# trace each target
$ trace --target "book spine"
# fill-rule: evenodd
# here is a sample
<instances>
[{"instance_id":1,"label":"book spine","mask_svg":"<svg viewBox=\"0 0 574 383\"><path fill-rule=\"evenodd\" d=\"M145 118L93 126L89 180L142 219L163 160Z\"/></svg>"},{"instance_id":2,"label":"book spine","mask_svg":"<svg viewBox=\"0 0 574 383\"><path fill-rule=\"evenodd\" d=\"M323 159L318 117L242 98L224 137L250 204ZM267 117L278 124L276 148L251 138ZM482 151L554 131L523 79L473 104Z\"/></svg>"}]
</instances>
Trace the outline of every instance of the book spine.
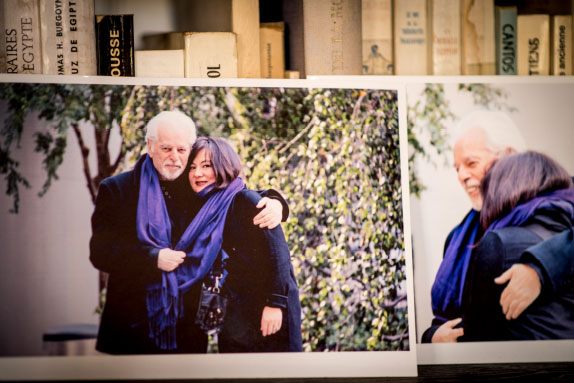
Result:
<instances>
[{"instance_id":1,"label":"book spine","mask_svg":"<svg viewBox=\"0 0 574 383\"><path fill-rule=\"evenodd\" d=\"M517 32L516 28L517 14L517 9L514 5L510 7L496 7L495 12L495 31L496 53L496 74L501 75L517 75Z\"/></svg>"},{"instance_id":2,"label":"book spine","mask_svg":"<svg viewBox=\"0 0 574 383\"><path fill-rule=\"evenodd\" d=\"M200 78L234 78L238 77L238 52L236 38L236 34L229 32L205 32L201 33L187 32L184 35L184 57L185 77Z\"/></svg>"},{"instance_id":3,"label":"book spine","mask_svg":"<svg viewBox=\"0 0 574 383\"><path fill-rule=\"evenodd\" d=\"M40 19L41 31L41 40L42 62L43 74L57 75L65 75L64 62L64 32L65 28L64 23L65 18L64 11L64 5L62 0L39 0L39 11L42 16Z\"/></svg>"},{"instance_id":4,"label":"book spine","mask_svg":"<svg viewBox=\"0 0 574 383\"><path fill-rule=\"evenodd\" d=\"M430 59L428 2L425 0L401 0L394 3L394 20L395 62L395 74L400 75L425 75L430 73Z\"/></svg>"},{"instance_id":5,"label":"book spine","mask_svg":"<svg viewBox=\"0 0 574 383\"><path fill-rule=\"evenodd\" d=\"M98 15L96 18L96 36L98 75L109 76L123 76L127 77L134 76L134 48L133 15Z\"/></svg>"},{"instance_id":6,"label":"book spine","mask_svg":"<svg viewBox=\"0 0 574 383\"><path fill-rule=\"evenodd\" d=\"M65 9L65 15L66 17L64 39L65 37L65 74L78 75L97 75L97 70L96 49L94 0L77 0L75 1L63 1Z\"/></svg>"},{"instance_id":7,"label":"book spine","mask_svg":"<svg viewBox=\"0 0 574 383\"><path fill-rule=\"evenodd\" d=\"M260 49L259 16L259 0L231 0L231 29L236 35L237 42L238 76L242 78L257 78L261 77L260 66Z\"/></svg>"},{"instance_id":8,"label":"book spine","mask_svg":"<svg viewBox=\"0 0 574 383\"><path fill-rule=\"evenodd\" d=\"M392 75L394 71L393 64L393 48L392 25L392 5L391 0L362 0L362 73L369 75Z\"/></svg>"},{"instance_id":9,"label":"book spine","mask_svg":"<svg viewBox=\"0 0 574 383\"><path fill-rule=\"evenodd\" d=\"M0 73L6 73L6 52L5 48L6 46L5 35L4 12L4 5L3 0L0 4Z\"/></svg>"},{"instance_id":10,"label":"book spine","mask_svg":"<svg viewBox=\"0 0 574 383\"><path fill-rule=\"evenodd\" d=\"M432 0L432 52L433 74L438 75L461 75L461 5L460 0Z\"/></svg>"},{"instance_id":11,"label":"book spine","mask_svg":"<svg viewBox=\"0 0 574 383\"><path fill-rule=\"evenodd\" d=\"M41 38L40 29L39 5L37 0L4 0L2 4L4 15L4 48L6 64L6 73L41 74L42 70Z\"/></svg>"},{"instance_id":12,"label":"book spine","mask_svg":"<svg viewBox=\"0 0 574 383\"><path fill-rule=\"evenodd\" d=\"M163 77L180 78L184 77L184 52L181 48L180 50L136 50L134 58L135 66L135 77Z\"/></svg>"},{"instance_id":13,"label":"book spine","mask_svg":"<svg viewBox=\"0 0 574 383\"><path fill-rule=\"evenodd\" d=\"M304 24L305 68L306 75L360 75L362 71L361 53L362 49L361 38L361 5L360 0L304 0Z\"/></svg>"},{"instance_id":14,"label":"book spine","mask_svg":"<svg viewBox=\"0 0 574 383\"><path fill-rule=\"evenodd\" d=\"M464 0L463 14L462 19L462 41L463 45L462 64L462 72L466 75L492 75L496 74L495 55L494 6L494 0Z\"/></svg>"},{"instance_id":15,"label":"book spine","mask_svg":"<svg viewBox=\"0 0 574 383\"><path fill-rule=\"evenodd\" d=\"M284 41L284 23L280 22L275 23L262 23L260 29L260 52L261 72L262 78L284 78L285 68Z\"/></svg>"},{"instance_id":16,"label":"book spine","mask_svg":"<svg viewBox=\"0 0 574 383\"><path fill-rule=\"evenodd\" d=\"M555 15L553 18L552 54L552 74L561 76L573 74L573 17L570 15Z\"/></svg>"},{"instance_id":17,"label":"book spine","mask_svg":"<svg viewBox=\"0 0 574 383\"><path fill-rule=\"evenodd\" d=\"M518 44L518 75L550 75L550 16L546 14L542 15L517 15Z\"/></svg>"}]
</instances>

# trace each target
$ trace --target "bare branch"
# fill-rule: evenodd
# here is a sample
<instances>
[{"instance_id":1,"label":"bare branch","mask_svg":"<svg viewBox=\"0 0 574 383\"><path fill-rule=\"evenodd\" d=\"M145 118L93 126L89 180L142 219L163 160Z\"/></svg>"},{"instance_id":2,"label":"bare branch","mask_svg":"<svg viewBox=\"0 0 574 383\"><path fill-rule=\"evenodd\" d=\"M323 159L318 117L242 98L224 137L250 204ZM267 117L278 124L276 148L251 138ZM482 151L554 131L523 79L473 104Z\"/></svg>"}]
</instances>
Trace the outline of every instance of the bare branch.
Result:
<instances>
[{"instance_id":1,"label":"bare branch","mask_svg":"<svg viewBox=\"0 0 574 383\"><path fill-rule=\"evenodd\" d=\"M307 131L311 129L311 127L319 120L314 116L305 128L300 132L290 141L283 147L278 151L279 154L283 154L287 149L300 139Z\"/></svg>"},{"instance_id":2,"label":"bare branch","mask_svg":"<svg viewBox=\"0 0 574 383\"><path fill-rule=\"evenodd\" d=\"M352 120L355 120L360 112L360 107L362 102L366 95L366 92L361 90L359 98L357 100L353 109Z\"/></svg>"},{"instance_id":3,"label":"bare branch","mask_svg":"<svg viewBox=\"0 0 574 383\"><path fill-rule=\"evenodd\" d=\"M409 334L407 333L402 333L404 334L390 335L382 335L381 338L382 340L389 341L399 341L404 340L409 338Z\"/></svg>"},{"instance_id":4,"label":"bare branch","mask_svg":"<svg viewBox=\"0 0 574 383\"><path fill-rule=\"evenodd\" d=\"M407 298L406 294L404 294L399 296L394 300L389 302L387 302L383 303L382 308L386 309L393 308L398 304L401 302L406 300Z\"/></svg>"},{"instance_id":5,"label":"bare branch","mask_svg":"<svg viewBox=\"0 0 574 383\"><path fill-rule=\"evenodd\" d=\"M111 174L114 174L117 169L124 158L126 153L126 151L124 147L122 147L119 152L113 164L111 164L110 171Z\"/></svg>"},{"instance_id":6,"label":"bare branch","mask_svg":"<svg viewBox=\"0 0 574 383\"><path fill-rule=\"evenodd\" d=\"M71 124L71 125L78 140L78 143L80 147L82 157L83 169L87 184L88 189L93 203L95 204L96 198L97 189L94 184L89 166L88 158L90 149L86 145L77 122L71 123Z\"/></svg>"}]
</instances>

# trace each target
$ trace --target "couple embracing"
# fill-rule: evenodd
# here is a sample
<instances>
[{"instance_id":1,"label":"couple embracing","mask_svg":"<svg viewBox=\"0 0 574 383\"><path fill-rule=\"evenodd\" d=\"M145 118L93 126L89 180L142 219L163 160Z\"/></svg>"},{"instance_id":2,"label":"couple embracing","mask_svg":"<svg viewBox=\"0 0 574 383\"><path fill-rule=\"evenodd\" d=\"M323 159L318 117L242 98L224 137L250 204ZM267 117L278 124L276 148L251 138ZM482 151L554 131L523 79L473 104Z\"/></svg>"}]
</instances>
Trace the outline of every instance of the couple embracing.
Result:
<instances>
[{"instance_id":1,"label":"couple embracing","mask_svg":"<svg viewBox=\"0 0 574 383\"><path fill-rule=\"evenodd\" d=\"M102 181L92 219L92 237L90 243L90 260L96 268L109 274L105 306L102 314L96 348L101 352L119 354L207 353L207 335L198 311L202 304L203 286L217 284L227 301L223 324L218 336L218 352L255 352L302 351L301 312L297 286L286 240L279 224L288 214L288 207L284 199L274 190L257 192L247 189L241 176L242 168L239 156L225 140L218 138L196 137L195 125L189 117L178 111L159 112L146 126L147 154L140 158L133 169Z\"/></svg>"}]
</instances>

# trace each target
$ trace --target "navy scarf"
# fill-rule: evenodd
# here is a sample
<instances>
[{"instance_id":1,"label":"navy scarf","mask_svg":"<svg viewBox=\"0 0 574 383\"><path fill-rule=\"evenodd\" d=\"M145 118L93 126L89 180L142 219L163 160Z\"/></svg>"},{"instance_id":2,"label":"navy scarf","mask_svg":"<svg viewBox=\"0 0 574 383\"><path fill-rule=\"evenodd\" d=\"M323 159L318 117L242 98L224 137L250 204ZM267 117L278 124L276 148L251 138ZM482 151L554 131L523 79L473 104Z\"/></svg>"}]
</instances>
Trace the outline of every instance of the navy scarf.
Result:
<instances>
[{"instance_id":1,"label":"navy scarf","mask_svg":"<svg viewBox=\"0 0 574 383\"><path fill-rule=\"evenodd\" d=\"M445 255L437 273L431 292L433 314L443 322L460 316L461 312L463 291L467 272L473 247L476 243L480 225L478 212L472 210L454 230L450 243L445 251ZM560 210L574 223L574 189L562 189L541 195L517 206L505 216L493 222L487 229L485 234L493 230L513 226L520 226L526 223L536 214L545 210Z\"/></svg>"},{"instance_id":2,"label":"navy scarf","mask_svg":"<svg viewBox=\"0 0 574 383\"><path fill-rule=\"evenodd\" d=\"M218 189L211 185L200 192L199 196L207 200L174 247L171 242L171 224L166 205L160 188L159 179L151 158L147 157L141 169L140 187L136 221L138 238L142 244L161 249L166 248L187 252L186 261L172 272L163 272L161 282L148 285L146 301L150 337L161 350L172 350L177 348L176 337L176 321L183 316L183 294L207 275L222 250L223 233L227 212L236 194L245 187L241 178L237 178L225 188Z\"/></svg>"}]
</instances>

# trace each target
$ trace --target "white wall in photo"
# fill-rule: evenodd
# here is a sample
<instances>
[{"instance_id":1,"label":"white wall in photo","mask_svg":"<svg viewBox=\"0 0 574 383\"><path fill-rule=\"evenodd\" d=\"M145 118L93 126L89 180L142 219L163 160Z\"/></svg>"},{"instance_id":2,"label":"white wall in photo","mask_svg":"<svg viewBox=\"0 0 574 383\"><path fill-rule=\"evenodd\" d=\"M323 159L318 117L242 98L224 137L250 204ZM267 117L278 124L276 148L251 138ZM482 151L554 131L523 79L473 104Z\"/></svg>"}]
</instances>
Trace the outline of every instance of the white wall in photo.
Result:
<instances>
[{"instance_id":1,"label":"white wall in photo","mask_svg":"<svg viewBox=\"0 0 574 383\"><path fill-rule=\"evenodd\" d=\"M6 194L6 180L0 179L0 186L3 191L0 196L0 241L2 245L0 277L0 356L20 356L41 355L46 351L42 339L44 333L54 327L75 324L97 324L100 318L94 311L98 302L98 273L89 260L90 218L94 208L86 185L78 143L71 129L68 133L68 142L64 159L57 173L58 177L43 197L37 196L46 178L42 165L42 156L34 151L34 132L45 127L46 122L30 116L26 121L20 148L12 153L19 162L22 173L32 185L29 189L21 188L20 210L18 214L9 213L13 202ZM93 147L92 126L82 125L82 129L88 146ZM5 104L0 109L0 116L5 116Z\"/></svg>"}]
</instances>

